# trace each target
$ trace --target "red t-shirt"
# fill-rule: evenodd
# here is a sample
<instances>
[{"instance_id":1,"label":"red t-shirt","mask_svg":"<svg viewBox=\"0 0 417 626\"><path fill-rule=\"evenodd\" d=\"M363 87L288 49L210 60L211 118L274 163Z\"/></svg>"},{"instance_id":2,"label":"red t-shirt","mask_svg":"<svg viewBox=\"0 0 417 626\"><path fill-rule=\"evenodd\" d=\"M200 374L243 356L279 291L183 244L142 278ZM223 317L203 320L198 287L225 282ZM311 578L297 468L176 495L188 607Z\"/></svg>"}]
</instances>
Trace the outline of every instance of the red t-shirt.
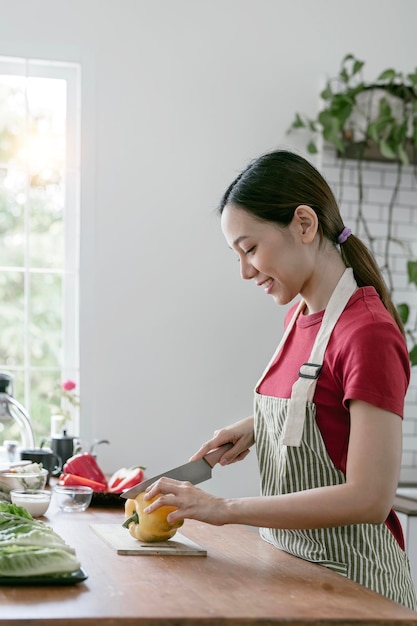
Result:
<instances>
[{"instance_id":1,"label":"red t-shirt","mask_svg":"<svg viewBox=\"0 0 417 626\"><path fill-rule=\"evenodd\" d=\"M346 474L346 466L350 427L349 400L358 399L403 417L404 401L410 377L410 363L406 343L395 322L382 303L374 287L362 287L353 294L332 333L325 354L323 366L318 378L314 398L316 409L316 420L328 452L336 468ZM300 366L308 361L314 341L320 327L324 311L304 316L300 315L283 348L277 356L258 389L260 394L290 399L292 386L297 379ZM386 523L403 547L402 531L398 520L392 511ZM296 305L286 315L285 326L289 323Z\"/></svg>"}]
</instances>

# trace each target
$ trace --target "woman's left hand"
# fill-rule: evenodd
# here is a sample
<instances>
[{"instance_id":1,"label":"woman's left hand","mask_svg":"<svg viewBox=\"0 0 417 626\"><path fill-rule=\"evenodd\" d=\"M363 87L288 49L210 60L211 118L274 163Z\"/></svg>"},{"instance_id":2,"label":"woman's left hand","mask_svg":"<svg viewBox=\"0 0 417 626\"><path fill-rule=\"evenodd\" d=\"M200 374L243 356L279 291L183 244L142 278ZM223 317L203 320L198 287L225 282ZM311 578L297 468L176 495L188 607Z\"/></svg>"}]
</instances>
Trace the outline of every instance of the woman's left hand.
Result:
<instances>
[{"instance_id":1,"label":"woman's left hand","mask_svg":"<svg viewBox=\"0 0 417 626\"><path fill-rule=\"evenodd\" d=\"M163 506L174 506L177 510L170 513L167 518L168 522L173 525L176 522L187 518L201 521L215 525L221 525L226 523L225 515L226 501L222 498L214 496L196 487L191 483L187 481L179 481L164 477L154 483L146 492L145 500L150 500L157 495L161 494L159 498L143 511L149 513Z\"/></svg>"}]
</instances>

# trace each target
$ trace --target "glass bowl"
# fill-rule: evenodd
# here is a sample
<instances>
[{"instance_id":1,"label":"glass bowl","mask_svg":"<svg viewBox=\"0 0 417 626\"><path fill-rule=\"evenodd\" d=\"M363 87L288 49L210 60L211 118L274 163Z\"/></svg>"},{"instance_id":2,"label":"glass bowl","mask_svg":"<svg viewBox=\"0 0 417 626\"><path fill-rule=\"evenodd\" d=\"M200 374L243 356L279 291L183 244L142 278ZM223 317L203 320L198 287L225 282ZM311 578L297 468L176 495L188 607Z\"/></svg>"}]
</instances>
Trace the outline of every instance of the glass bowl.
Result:
<instances>
[{"instance_id":1,"label":"glass bowl","mask_svg":"<svg viewBox=\"0 0 417 626\"><path fill-rule=\"evenodd\" d=\"M85 511L89 506L91 502L93 491L90 487L84 486L68 486L56 485L54 488L54 496L58 506L62 511L69 512L76 512Z\"/></svg>"},{"instance_id":2,"label":"glass bowl","mask_svg":"<svg viewBox=\"0 0 417 626\"><path fill-rule=\"evenodd\" d=\"M42 468L37 472L6 472L0 473L0 491L9 495L12 490L30 489L35 490L41 490L45 488L48 476L48 471Z\"/></svg>"},{"instance_id":3,"label":"glass bowl","mask_svg":"<svg viewBox=\"0 0 417 626\"><path fill-rule=\"evenodd\" d=\"M23 507L34 517L39 517L45 514L50 505L51 497L51 493L49 490L39 489L15 489L10 492L11 500L13 504Z\"/></svg>"}]
</instances>

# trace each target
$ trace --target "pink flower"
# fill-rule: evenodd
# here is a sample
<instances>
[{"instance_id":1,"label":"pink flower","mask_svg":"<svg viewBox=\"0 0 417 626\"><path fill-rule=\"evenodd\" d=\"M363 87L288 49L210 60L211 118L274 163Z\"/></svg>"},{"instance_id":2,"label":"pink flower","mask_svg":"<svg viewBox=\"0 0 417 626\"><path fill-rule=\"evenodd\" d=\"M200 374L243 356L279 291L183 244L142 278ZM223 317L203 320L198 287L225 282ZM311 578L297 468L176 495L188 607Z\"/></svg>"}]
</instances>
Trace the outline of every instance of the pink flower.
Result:
<instances>
[{"instance_id":1,"label":"pink flower","mask_svg":"<svg viewBox=\"0 0 417 626\"><path fill-rule=\"evenodd\" d=\"M61 386L64 391L71 391L76 388L76 384L75 382L71 380L66 380L68 381L64 381Z\"/></svg>"}]
</instances>

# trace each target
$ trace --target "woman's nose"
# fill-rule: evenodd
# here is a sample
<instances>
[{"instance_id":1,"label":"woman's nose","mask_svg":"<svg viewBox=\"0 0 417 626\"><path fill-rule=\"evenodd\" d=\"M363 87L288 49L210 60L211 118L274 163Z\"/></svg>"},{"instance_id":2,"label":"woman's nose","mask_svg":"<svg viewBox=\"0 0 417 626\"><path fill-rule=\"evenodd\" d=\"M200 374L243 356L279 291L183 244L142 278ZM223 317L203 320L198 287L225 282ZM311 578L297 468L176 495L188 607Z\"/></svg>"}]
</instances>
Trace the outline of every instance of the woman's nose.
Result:
<instances>
[{"instance_id":1,"label":"woman's nose","mask_svg":"<svg viewBox=\"0 0 417 626\"><path fill-rule=\"evenodd\" d=\"M240 267L241 275L242 279L244 279L248 280L253 278L256 274L256 269L244 258L242 258L240 262Z\"/></svg>"}]
</instances>

